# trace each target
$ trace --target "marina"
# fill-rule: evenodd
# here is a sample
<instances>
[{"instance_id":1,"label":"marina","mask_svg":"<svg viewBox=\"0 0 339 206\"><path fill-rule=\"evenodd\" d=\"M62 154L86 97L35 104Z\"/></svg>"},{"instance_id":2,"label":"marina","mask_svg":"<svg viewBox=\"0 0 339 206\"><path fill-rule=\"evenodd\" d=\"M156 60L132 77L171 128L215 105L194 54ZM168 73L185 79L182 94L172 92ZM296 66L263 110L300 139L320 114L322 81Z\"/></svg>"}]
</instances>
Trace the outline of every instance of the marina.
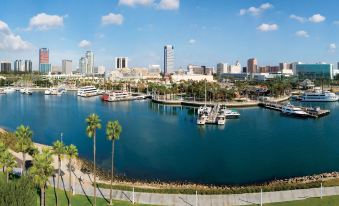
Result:
<instances>
[{"instance_id":1,"label":"marina","mask_svg":"<svg viewBox=\"0 0 339 206\"><path fill-rule=\"evenodd\" d=\"M291 115L299 117L304 117L317 118L325 116L330 114L330 110L323 110L318 107L297 107L289 103L284 105L284 104L277 103L273 102L262 102L264 103L260 103L259 106L272 110L279 111L284 114L289 115Z\"/></svg>"}]
</instances>

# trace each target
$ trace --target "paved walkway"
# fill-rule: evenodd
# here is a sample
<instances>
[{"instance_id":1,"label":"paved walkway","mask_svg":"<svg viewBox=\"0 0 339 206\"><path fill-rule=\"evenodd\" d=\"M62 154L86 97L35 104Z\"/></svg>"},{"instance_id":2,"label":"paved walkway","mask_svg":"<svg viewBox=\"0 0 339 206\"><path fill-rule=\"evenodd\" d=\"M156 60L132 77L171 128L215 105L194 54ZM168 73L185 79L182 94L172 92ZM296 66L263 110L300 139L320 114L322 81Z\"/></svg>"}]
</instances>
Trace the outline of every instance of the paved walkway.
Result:
<instances>
[{"instance_id":1,"label":"paved walkway","mask_svg":"<svg viewBox=\"0 0 339 206\"><path fill-rule=\"evenodd\" d=\"M260 205L261 197L261 193L230 194L228 195L196 195L174 194L168 194L146 193L134 192L134 199L135 203L158 205L183 206L217 206L240 205L249 205L253 204ZM339 187L327 187L322 189L320 188L294 190L273 192L263 192L262 197L263 203L283 202L297 200L301 200L312 197L320 197L322 192L322 196L328 196L339 195ZM93 187L89 184L85 184L74 178L75 182L73 185L75 193L89 196L93 196ZM133 202L133 192L127 191L113 190L113 198L117 200L121 200ZM97 197L109 199L109 189L99 189L97 191ZM68 178L63 178L61 186L68 189ZM53 180L51 177L50 181L53 185Z\"/></svg>"}]
</instances>

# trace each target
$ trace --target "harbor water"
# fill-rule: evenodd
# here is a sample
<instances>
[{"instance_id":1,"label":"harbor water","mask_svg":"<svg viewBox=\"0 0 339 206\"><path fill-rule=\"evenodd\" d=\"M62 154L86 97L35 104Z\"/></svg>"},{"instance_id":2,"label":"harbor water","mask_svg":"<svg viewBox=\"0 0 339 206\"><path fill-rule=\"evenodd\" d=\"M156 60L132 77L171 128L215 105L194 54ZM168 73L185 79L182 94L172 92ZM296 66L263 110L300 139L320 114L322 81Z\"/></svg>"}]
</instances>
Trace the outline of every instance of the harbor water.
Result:
<instances>
[{"instance_id":1,"label":"harbor water","mask_svg":"<svg viewBox=\"0 0 339 206\"><path fill-rule=\"evenodd\" d=\"M234 184L246 184L290 177L309 175L339 170L339 103L308 103L303 106L320 106L324 109L331 109L331 115L318 119L302 119L284 116L277 112L258 107L237 109L241 115L240 119L227 120L224 126L212 125L196 126L196 109L187 107L176 107L157 104L147 100L125 102L105 103L101 101L99 97L89 98L77 97L75 93L67 93L61 96L46 96L42 93L37 92L30 96L14 93L0 96L0 126L10 130L15 130L18 125L22 124L30 126L34 133L33 141L49 145L60 137L63 132L63 141L67 144L74 144L78 147L80 156L88 159L92 159L92 140L87 137L85 131L86 125L85 118L90 114L96 112L100 117L104 128L98 132L97 143L97 155L98 165L106 169L110 169L111 145L105 136L105 123L110 120L119 120L123 129L120 139L116 144L115 165L119 174L129 177L144 180L154 180L188 182L223 185Z\"/></svg>"}]
</instances>

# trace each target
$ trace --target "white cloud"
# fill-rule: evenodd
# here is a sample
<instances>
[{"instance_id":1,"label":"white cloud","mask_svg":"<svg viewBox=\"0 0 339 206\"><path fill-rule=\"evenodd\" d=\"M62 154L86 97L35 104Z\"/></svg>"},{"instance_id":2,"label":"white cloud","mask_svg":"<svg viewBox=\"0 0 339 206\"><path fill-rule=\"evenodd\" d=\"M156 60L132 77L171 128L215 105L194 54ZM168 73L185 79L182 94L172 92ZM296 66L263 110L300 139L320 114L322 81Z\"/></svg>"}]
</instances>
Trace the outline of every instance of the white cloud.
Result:
<instances>
[{"instance_id":1,"label":"white cloud","mask_svg":"<svg viewBox=\"0 0 339 206\"><path fill-rule=\"evenodd\" d=\"M180 0L160 0L160 1L157 7L159 8L157 9L166 10L175 10L179 9L180 5Z\"/></svg>"},{"instance_id":2,"label":"white cloud","mask_svg":"<svg viewBox=\"0 0 339 206\"><path fill-rule=\"evenodd\" d=\"M319 23L325 21L326 17L325 17L320 14L316 14L310 17L309 18L308 20L313 23Z\"/></svg>"},{"instance_id":3,"label":"white cloud","mask_svg":"<svg viewBox=\"0 0 339 206\"><path fill-rule=\"evenodd\" d=\"M308 20L304 17L303 17L292 14L291 16L290 14L290 18L298 21L302 23L306 22Z\"/></svg>"},{"instance_id":4,"label":"white cloud","mask_svg":"<svg viewBox=\"0 0 339 206\"><path fill-rule=\"evenodd\" d=\"M335 43L331 43L330 45L329 43L328 50L330 53L334 53L336 50L336 44Z\"/></svg>"},{"instance_id":5,"label":"white cloud","mask_svg":"<svg viewBox=\"0 0 339 206\"><path fill-rule=\"evenodd\" d=\"M16 35L14 34L6 23L0 20L0 50L13 50L11 51L26 50L30 49L34 46L30 43L25 41L18 35Z\"/></svg>"},{"instance_id":6,"label":"white cloud","mask_svg":"<svg viewBox=\"0 0 339 206\"><path fill-rule=\"evenodd\" d=\"M64 17L62 16L55 15L51 15L44 13L40 13L30 19L29 26L27 30L31 30L35 28L39 30L46 30L59 27L62 27L64 23Z\"/></svg>"},{"instance_id":7,"label":"white cloud","mask_svg":"<svg viewBox=\"0 0 339 206\"><path fill-rule=\"evenodd\" d=\"M251 7L247 9L240 9L239 14L242 15L249 14L254 16L258 16L259 15L266 10L273 8L273 5L269 3L265 3L263 4L258 7Z\"/></svg>"},{"instance_id":8,"label":"white cloud","mask_svg":"<svg viewBox=\"0 0 339 206\"><path fill-rule=\"evenodd\" d=\"M261 25L257 27L257 29L263 32L273 31L278 30L278 25L276 24L268 24L265 23L261 24Z\"/></svg>"},{"instance_id":9,"label":"white cloud","mask_svg":"<svg viewBox=\"0 0 339 206\"><path fill-rule=\"evenodd\" d=\"M308 32L303 30L298 31L296 32L296 36L301 37L303 37L308 38L309 36Z\"/></svg>"},{"instance_id":10,"label":"white cloud","mask_svg":"<svg viewBox=\"0 0 339 206\"><path fill-rule=\"evenodd\" d=\"M115 25L121 25L123 23L124 19L124 17L120 14L109 13L108 15L102 16L101 20L101 24L104 25L114 24Z\"/></svg>"},{"instance_id":11,"label":"white cloud","mask_svg":"<svg viewBox=\"0 0 339 206\"><path fill-rule=\"evenodd\" d=\"M91 44L91 42L87 40L82 40L79 44L78 46L82 48L85 48L90 46Z\"/></svg>"},{"instance_id":12,"label":"white cloud","mask_svg":"<svg viewBox=\"0 0 339 206\"><path fill-rule=\"evenodd\" d=\"M148 6L153 4L154 0L119 0L119 5L124 5L133 7L139 5L144 6Z\"/></svg>"},{"instance_id":13,"label":"white cloud","mask_svg":"<svg viewBox=\"0 0 339 206\"><path fill-rule=\"evenodd\" d=\"M196 40L194 39L190 39L189 42L191 44L195 44L196 42Z\"/></svg>"}]
</instances>

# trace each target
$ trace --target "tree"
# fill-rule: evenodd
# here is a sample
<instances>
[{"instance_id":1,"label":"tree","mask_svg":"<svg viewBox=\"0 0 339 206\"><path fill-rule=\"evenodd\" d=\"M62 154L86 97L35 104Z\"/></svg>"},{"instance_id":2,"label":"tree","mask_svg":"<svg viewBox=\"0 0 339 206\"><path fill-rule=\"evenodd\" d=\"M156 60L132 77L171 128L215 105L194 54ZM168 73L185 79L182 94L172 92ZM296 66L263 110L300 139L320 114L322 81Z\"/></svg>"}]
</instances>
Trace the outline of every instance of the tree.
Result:
<instances>
[{"instance_id":1,"label":"tree","mask_svg":"<svg viewBox=\"0 0 339 206\"><path fill-rule=\"evenodd\" d=\"M110 121L107 123L106 130L107 139L111 141L112 143L112 149L111 166L111 174L110 191L110 205L112 205L112 188L114 173L114 146L115 140L118 140L122 131L122 128L119 122L117 120L113 122Z\"/></svg>"},{"instance_id":2,"label":"tree","mask_svg":"<svg viewBox=\"0 0 339 206\"><path fill-rule=\"evenodd\" d=\"M58 140L53 143L53 153L58 156L58 173L57 184L57 188L59 188L59 185L61 173L61 161L62 157L65 153L65 147L63 143L60 141ZM58 206L59 204L59 200L58 195L57 193L56 200Z\"/></svg>"},{"instance_id":3,"label":"tree","mask_svg":"<svg viewBox=\"0 0 339 206\"><path fill-rule=\"evenodd\" d=\"M44 206L45 204L45 191L46 183L48 180L49 176L51 176L53 172L54 169L52 165L52 152L48 149L43 148L42 153L36 154L33 158L33 164L31 168L30 169L29 174L32 179L36 185L40 188L40 206Z\"/></svg>"},{"instance_id":4,"label":"tree","mask_svg":"<svg viewBox=\"0 0 339 206\"><path fill-rule=\"evenodd\" d=\"M0 158L0 162L1 166L5 169L6 175L6 180L8 184L9 178L9 173L14 170L13 169L16 165L16 161L14 157L9 151L5 151L1 156Z\"/></svg>"},{"instance_id":5,"label":"tree","mask_svg":"<svg viewBox=\"0 0 339 206\"><path fill-rule=\"evenodd\" d=\"M75 145L72 144L66 147L66 153L69 159L68 168L69 166L69 193L72 194L72 172L73 162L72 160L78 156L78 151ZM69 206L71 206L71 198L69 198Z\"/></svg>"},{"instance_id":6,"label":"tree","mask_svg":"<svg viewBox=\"0 0 339 206\"><path fill-rule=\"evenodd\" d=\"M88 116L86 120L87 124L86 132L89 138L93 138L93 158L94 166L93 170L94 180L94 206L96 206L96 131L97 129L101 129L101 120L100 120L98 115L96 114L92 114Z\"/></svg>"},{"instance_id":7,"label":"tree","mask_svg":"<svg viewBox=\"0 0 339 206\"><path fill-rule=\"evenodd\" d=\"M15 132L15 135L17 139L17 142L16 147L17 151L22 153L21 175L22 174L24 174L25 169L26 153L28 153L33 144L32 141L32 134L33 134L29 127L25 127L24 125L20 125Z\"/></svg>"}]
</instances>

